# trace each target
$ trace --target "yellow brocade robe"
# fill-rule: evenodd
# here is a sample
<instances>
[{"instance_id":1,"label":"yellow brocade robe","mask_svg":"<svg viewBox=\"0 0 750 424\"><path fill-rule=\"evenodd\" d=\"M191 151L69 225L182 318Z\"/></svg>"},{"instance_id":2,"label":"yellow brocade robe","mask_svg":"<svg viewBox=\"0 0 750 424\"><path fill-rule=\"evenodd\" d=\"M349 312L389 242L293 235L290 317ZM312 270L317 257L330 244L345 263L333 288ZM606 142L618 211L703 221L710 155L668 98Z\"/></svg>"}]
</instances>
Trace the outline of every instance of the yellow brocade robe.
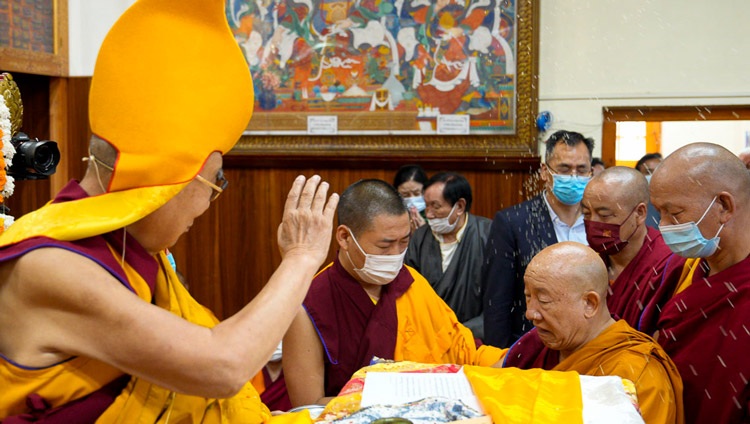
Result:
<instances>
[{"instance_id":1,"label":"yellow brocade robe","mask_svg":"<svg viewBox=\"0 0 750 424\"><path fill-rule=\"evenodd\" d=\"M273 417L249 381L236 396L225 399L211 399L176 393L133 376L124 390L96 422L103 423L258 423L271 421L275 423L311 423L308 412ZM77 357L63 363L39 370L26 370L0 358L0 384L3 394L0 398L0 417L24 413L24 398L30 393L37 393L55 408L87 395L124 373L106 364L87 358ZM181 284L163 252L157 257L160 269L157 276L155 295L155 304L195 324L210 327L218 324L218 319L207 309L195 301ZM123 268L130 284L144 301L150 301L150 291L146 282L134 268L125 263Z\"/></svg>"},{"instance_id":2,"label":"yellow brocade robe","mask_svg":"<svg viewBox=\"0 0 750 424\"><path fill-rule=\"evenodd\" d=\"M408 290L396 300L398 327L395 351L393 359L399 361L408 361L437 364L458 364L491 366L500 360L502 353L501 349L485 345L477 349L472 332L459 322L455 314L450 308L435 292L427 280L411 267L406 267L415 280Z\"/></svg>"},{"instance_id":3,"label":"yellow brocade robe","mask_svg":"<svg viewBox=\"0 0 750 424\"><path fill-rule=\"evenodd\" d=\"M558 371L575 371L582 375L601 376L618 376L632 381L636 388L639 407L644 420L648 424L676 423L680 424L684 422L682 395L683 389L682 381L676 366L664 351L653 339L629 326L624 320L619 320L610 326L595 338L563 360L559 362L559 352L545 347L534 330L526 334L508 351L504 365L526 369L537 368Z\"/></svg>"},{"instance_id":4,"label":"yellow brocade robe","mask_svg":"<svg viewBox=\"0 0 750 424\"><path fill-rule=\"evenodd\" d=\"M130 423L181 422L192 423L261 423L270 419L270 411L261 402L257 392L249 382L243 388L236 396L226 399L209 399L175 393L138 378L132 378L127 387L98 421L104 423ZM209 311L194 300L179 281L177 275L168 263L165 253L161 253L159 258L162 271L158 275L155 296L157 305L193 323L207 327L212 327L218 323L217 318Z\"/></svg>"}]
</instances>

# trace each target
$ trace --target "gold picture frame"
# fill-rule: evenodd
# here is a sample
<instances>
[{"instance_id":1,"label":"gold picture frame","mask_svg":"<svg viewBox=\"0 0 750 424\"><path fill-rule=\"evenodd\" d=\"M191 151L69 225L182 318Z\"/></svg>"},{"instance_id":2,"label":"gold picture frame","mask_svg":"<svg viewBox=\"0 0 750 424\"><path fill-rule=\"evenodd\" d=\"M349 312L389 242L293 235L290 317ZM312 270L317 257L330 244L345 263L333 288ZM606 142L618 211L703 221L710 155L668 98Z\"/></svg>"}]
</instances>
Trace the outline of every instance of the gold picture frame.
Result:
<instances>
[{"instance_id":1,"label":"gold picture frame","mask_svg":"<svg viewBox=\"0 0 750 424\"><path fill-rule=\"evenodd\" d=\"M68 2L64 0L29 1L25 0L9 0L1 4L6 8L0 8L0 70L4 71L53 76L65 76L69 75L68 14Z\"/></svg>"},{"instance_id":2,"label":"gold picture frame","mask_svg":"<svg viewBox=\"0 0 750 424\"><path fill-rule=\"evenodd\" d=\"M272 18L260 19L248 11L249 0L227 0L228 19L245 54L254 77L256 102L254 115L247 130L231 153L235 155L283 159L321 157L347 159L367 158L388 160L394 158L417 157L427 159L449 158L474 162L480 158L488 160L535 156L537 152L536 130L538 49L538 0L412 0L380 1L380 10L393 13L394 7L417 4L426 5L428 18L439 2L446 12L459 11L448 17L432 16L442 24L454 17L467 19L468 12L500 10L511 10L512 36L515 72L506 76L513 84L513 96L491 103L498 111L502 100L504 112L512 116L511 123L498 131L475 127L473 114L469 134L437 134L434 121L430 132L418 118L429 105L417 99L418 110L386 109L388 94L378 90L367 91L358 101L369 104L369 111L347 111L348 103L337 105L341 110L329 107L334 103L318 100L328 91L330 97L341 94L348 84L328 86L299 89L301 84L280 72L281 78L271 78L257 66L269 57L269 52L294 48L294 53L282 63L292 63L299 52L296 46L301 36L283 46L284 41L275 30L263 36L251 33L260 31ZM265 0L254 4L267 4L269 9L282 3L287 8L308 4L319 10L318 15L330 17L342 11L335 6L343 4L350 9L355 0L315 0L298 3L294 0ZM310 135L309 116L320 117L336 116L336 135ZM461 93L460 106L446 115L459 116L471 109L477 90L473 88ZM324 60L312 58L304 82L322 74ZM344 25L340 17L337 26L348 28L358 25L369 29L370 34L380 26L369 27L366 19ZM450 66L457 66L445 49L446 53L441 59ZM438 47L426 53L435 60L441 54ZM360 42L371 56L375 54L371 43ZM375 16L384 28L389 28L387 18ZM267 92L273 89L279 90L278 97L267 98ZM397 50L382 48L386 57ZM353 40L359 35L352 30L347 36ZM293 109L300 102L307 102L305 108ZM467 36L464 46L474 41ZM331 36L323 36L330 46ZM301 28L299 20L295 20L296 29ZM254 35L256 43L248 50ZM349 47L341 56L352 53ZM278 15L272 23L278 27ZM495 93L497 99L506 93ZM492 30L493 36L497 34L496 26ZM313 34L319 37L323 30ZM411 80L401 82L411 84Z\"/></svg>"}]
</instances>

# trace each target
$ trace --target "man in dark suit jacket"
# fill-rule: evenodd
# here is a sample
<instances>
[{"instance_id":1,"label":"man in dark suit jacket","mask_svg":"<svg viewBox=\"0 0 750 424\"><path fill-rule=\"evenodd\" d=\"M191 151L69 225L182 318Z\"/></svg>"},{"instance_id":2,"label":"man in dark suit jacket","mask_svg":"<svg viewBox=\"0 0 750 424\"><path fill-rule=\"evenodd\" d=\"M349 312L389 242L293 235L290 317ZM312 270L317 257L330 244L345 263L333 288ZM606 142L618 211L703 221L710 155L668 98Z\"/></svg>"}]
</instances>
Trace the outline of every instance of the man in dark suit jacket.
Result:
<instances>
[{"instance_id":1,"label":"man in dark suit jacket","mask_svg":"<svg viewBox=\"0 0 750 424\"><path fill-rule=\"evenodd\" d=\"M482 271L482 285L484 296L484 343L499 347L508 347L533 326L525 317L524 275L526 267L532 258L544 248L559 241L577 241L587 245L580 204L584 188L591 175L591 157L593 149L593 141L578 133L561 130L554 133L546 142L546 161L541 165L540 176L545 185L545 192L527 201L498 212L493 221L485 248L485 261Z\"/></svg>"}]
</instances>

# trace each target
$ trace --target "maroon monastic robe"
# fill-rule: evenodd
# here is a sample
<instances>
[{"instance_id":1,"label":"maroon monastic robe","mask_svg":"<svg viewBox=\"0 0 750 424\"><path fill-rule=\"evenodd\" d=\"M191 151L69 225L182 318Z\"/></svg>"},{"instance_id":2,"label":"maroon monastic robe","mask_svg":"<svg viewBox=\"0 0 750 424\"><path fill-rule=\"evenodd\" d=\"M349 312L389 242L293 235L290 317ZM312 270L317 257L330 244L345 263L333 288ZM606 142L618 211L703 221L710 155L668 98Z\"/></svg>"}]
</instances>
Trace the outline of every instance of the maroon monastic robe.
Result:
<instances>
[{"instance_id":1,"label":"maroon monastic robe","mask_svg":"<svg viewBox=\"0 0 750 424\"><path fill-rule=\"evenodd\" d=\"M263 374L265 390L260 394L261 400L271 411L286 411L291 410L292 406L285 383L285 378L282 370L276 380L272 380L267 368L265 366L262 371Z\"/></svg>"},{"instance_id":2,"label":"maroon monastic robe","mask_svg":"<svg viewBox=\"0 0 750 424\"><path fill-rule=\"evenodd\" d=\"M691 285L678 294L672 295L680 282L682 267L669 271L657 296L644 313L642 321L645 331L653 332L658 329L658 341L677 365L684 383L684 400L687 423L750 423L750 257L714 275L708 276L708 265L701 259L694 273Z\"/></svg>"},{"instance_id":3,"label":"maroon monastic robe","mask_svg":"<svg viewBox=\"0 0 750 424\"><path fill-rule=\"evenodd\" d=\"M319 273L314 279L303 304L323 344L325 368L325 396L336 396L356 370L369 364L373 356L392 360L395 349L398 324L396 300L409 289L414 280L407 268L403 267L394 281L384 286L377 304L365 293L358 281L351 276L336 258L333 264Z\"/></svg>"},{"instance_id":4,"label":"maroon monastic robe","mask_svg":"<svg viewBox=\"0 0 750 424\"><path fill-rule=\"evenodd\" d=\"M668 259L673 253L664 242L659 231L653 228L647 227L648 231L641 248L637 254L623 270L614 282L610 285L607 303L610 313L624 320L635 329L640 329L639 320L644 309L654 296L659 285ZM604 261L608 264L608 258L603 256Z\"/></svg>"}]
</instances>

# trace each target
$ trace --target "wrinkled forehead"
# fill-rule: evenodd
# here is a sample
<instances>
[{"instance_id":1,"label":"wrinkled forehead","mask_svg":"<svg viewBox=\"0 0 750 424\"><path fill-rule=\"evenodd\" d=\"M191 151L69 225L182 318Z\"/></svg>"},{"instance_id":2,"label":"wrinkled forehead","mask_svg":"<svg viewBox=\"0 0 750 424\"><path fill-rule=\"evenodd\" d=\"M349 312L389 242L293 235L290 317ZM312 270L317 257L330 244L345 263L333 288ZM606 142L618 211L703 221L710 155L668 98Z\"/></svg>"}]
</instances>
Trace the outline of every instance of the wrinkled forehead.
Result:
<instances>
[{"instance_id":1,"label":"wrinkled forehead","mask_svg":"<svg viewBox=\"0 0 750 424\"><path fill-rule=\"evenodd\" d=\"M702 203L702 199L706 196L706 188L701 184L699 180L684 173L660 172L664 169L661 166L653 176L649 188L651 202L658 208L678 207L682 209L690 210L694 207L699 208Z\"/></svg>"}]
</instances>

